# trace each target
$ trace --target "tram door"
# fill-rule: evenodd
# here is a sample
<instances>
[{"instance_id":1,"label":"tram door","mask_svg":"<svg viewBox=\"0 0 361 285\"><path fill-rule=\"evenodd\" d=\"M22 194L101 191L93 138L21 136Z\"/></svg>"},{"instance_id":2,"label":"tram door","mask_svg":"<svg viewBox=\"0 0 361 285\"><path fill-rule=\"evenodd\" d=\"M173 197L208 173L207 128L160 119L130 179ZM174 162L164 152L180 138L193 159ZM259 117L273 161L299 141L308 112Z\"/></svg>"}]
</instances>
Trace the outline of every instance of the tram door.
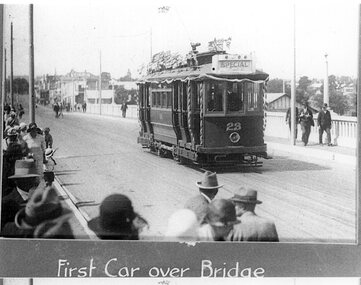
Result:
<instances>
[{"instance_id":1,"label":"tram door","mask_svg":"<svg viewBox=\"0 0 361 285\"><path fill-rule=\"evenodd\" d=\"M191 141L188 126L188 122L187 101L187 83L185 82L180 82L178 85L178 104L179 110L178 115L180 128L181 142L184 148L184 144Z\"/></svg>"},{"instance_id":2,"label":"tram door","mask_svg":"<svg viewBox=\"0 0 361 285\"><path fill-rule=\"evenodd\" d=\"M147 132L147 126L145 120L145 115L146 109L145 104L146 106L145 95L145 85L139 85L139 119L141 123L141 130L143 134Z\"/></svg>"},{"instance_id":3,"label":"tram door","mask_svg":"<svg viewBox=\"0 0 361 285\"><path fill-rule=\"evenodd\" d=\"M143 98L144 96L144 115L146 128L146 132L150 134L153 133L153 132L150 115L150 99L149 84L145 84L144 87Z\"/></svg>"},{"instance_id":4,"label":"tram door","mask_svg":"<svg viewBox=\"0 0 361 285\"><path fill-rule=\"evenodd\" d=\"M180 124L180 111L181 113L179 106L179 85L182 83L178 81L175 81L173 85L173 92L172 92L174 97L173 97L172 116L172 122L175 134L176 134L177 140L178 141L182 139L181 135Z\"/></svg>"}]
</instances>

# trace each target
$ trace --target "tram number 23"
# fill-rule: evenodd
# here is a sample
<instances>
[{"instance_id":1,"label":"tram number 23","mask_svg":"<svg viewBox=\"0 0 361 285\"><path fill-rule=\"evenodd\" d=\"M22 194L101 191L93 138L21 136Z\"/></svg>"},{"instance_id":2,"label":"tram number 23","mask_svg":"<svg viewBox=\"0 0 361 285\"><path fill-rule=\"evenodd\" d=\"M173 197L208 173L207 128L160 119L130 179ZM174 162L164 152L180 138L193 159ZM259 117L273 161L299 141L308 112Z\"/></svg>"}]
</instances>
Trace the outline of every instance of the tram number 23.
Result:
<instances>
[{"instance_id":1,"label":"tram number 23","mask_svg":"<svg viewBox=\"0 0 361 285\"><path fill-rule=\"evenodd\" d=\"M241 130L241 123L239 122L229 122L228 124L227 122L226 131L237 131Z\"/></svg>"}]
</instances>

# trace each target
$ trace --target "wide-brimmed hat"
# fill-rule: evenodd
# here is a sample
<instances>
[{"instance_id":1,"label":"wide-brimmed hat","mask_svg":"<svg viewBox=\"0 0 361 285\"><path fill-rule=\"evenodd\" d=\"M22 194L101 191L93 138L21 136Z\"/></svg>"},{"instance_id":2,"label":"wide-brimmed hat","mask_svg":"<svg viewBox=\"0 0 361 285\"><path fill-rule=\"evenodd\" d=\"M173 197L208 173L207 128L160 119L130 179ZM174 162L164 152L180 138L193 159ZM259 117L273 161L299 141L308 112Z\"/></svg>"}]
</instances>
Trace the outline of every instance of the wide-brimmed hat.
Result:
<instances>
[{"instance_id":1,"label":"wide-brimmed hat","mask_svg":"<svg viewBox=\"0 0 361 285\"><path fill-rule=\"evenodd\" d=\"M21 122L19 126L21 131L25 131L27 128L27 124L25 122Z\"/></svg>"},{"instance_id":2,"label":"wide-brimmed hat","mask_svg":"<svg viewBox=\"0 0 361 285\"><path fill-rule=\"evenodd\" d=\"M233 225L240 222L237 219L235 208L234 204L230 201L225 199L217 199L215 200L214 200L209 204L207 213L206 220L210 225L215 226L222 226Z\"/></svg>"},{"instance_id":3,"label":"wide-brimmed hat","mask_svg":"<svg viewBox=\"0 0 361 285\"><path fill-rule=\"evenodd\" d=\"M15 171L14 175L8 177L8 179L28 178L35 177L39 177L35 163L33 159L26 159L22 160L16 160L15 165Z\"/></svg>"},{"instance_id":4,"label":"wide-brimmed hat","mask_svg":"<svg viewBox=\"0 0 361 285\"><path fill-rule=\"evenodd\" d=\"M17 136L18 134L18 133L15 127L12 128L11 126L10 128L8 128L6 132L6 136L9 137Z\"/></svg>"},{"instance_id":5,"label":"wide-brimmed hat","mask_svg":"<svg viewBox=\"0 0 361 285\"><path fill-rule=\"evenodd\" d=\"M103 200L100 206L100 211L99 216L89 221L88 225L91 230L97 234L97 236L103 239L138 239L138 228L136 228L134 221L139 215L134 211L131 200L127 196L120 194L112 194ZM146 224L148 223L143 219Z\"/></svg>"},{"instance_id":6,"label":"wide-brimmed hat","mask_svg":"<svg viewBox=\"0 0 361 285\"><path fill-rule=\"evenodd\" d=\"M47 220L53 220L70 213L70 210L64 209L61 205L60 200L56 191L53 187L46 187L45 189L41 188L36 189L24 208L19 211L16 215L16 222L18 225L25 224L31 227L34 227L38 225Z\"/></svg>"},{"instance_id":7,"label":"wide-brimmed hat","mask_svg":"<svg viewBox=\"0 0 361 285\"><path fill-rule=\"evenodd\" d=\"M39 128L38 127L36 123L34 122L33 122L29 124L27 131L28 133L32 131L32 130L36 130L37 132L37 133L41 134L42 132L43 131Z\"/></svg>"},{"instance_id":8,"label":"wide-brimmed hat","mask_svg":"<svg viewBox=\"0 0 361 285\"><path fill-rule=\"evenodd\" d=\"M239 189L239 193L234 195L231 199L234 202L239 202L253 204L261 204L262 202L257 199L257 192L256 190L244 188L243 187Z\"/></svg>"},{"instance_id":9,"label":"wide-brimmed hat","mask_svg":"<svg viewBox=\"0 0 361 285\"><path fill-rule=\"evenodd\" d=\"M167 240L195 240L197 237L197 231L199 227L199 222L198 222L196 214L192 211L188 209L180 209L171 215L168 220L168 226L166 231L165 236Z\"/></svg>"},{"instance_id":10,"label":"wide-brimmed hat","mask_svg":"<svg viewBox=\"0 0 361 285\"><path fill-rule=\"evenodd\" d=\"M224 187L223 186L218 184L217 176L215 172L206 171L203 176L203 177L202 181L198 181L197 184L198 187L204 189L212 189Z\"/></svg>"},{"instance_id":11,"label":"wide-brimmed hat","mask_svg":"<svg viewBox=\"0 0 361 285\"><path fill-rule=\"evenodd\" d=\"M45 151L45 155L47 159L48 159L53 156L56 150L55 148L55 150L51 148L47 148Z\"/></svg>"}]
</instances>

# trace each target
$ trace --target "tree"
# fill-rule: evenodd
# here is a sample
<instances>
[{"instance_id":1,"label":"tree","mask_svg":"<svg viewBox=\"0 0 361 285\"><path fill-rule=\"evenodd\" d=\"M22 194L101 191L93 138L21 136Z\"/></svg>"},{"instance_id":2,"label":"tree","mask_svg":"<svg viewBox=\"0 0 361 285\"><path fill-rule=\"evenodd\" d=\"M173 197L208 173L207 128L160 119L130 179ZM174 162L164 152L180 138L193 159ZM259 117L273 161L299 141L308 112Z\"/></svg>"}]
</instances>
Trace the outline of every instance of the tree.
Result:
<instances>
[{"instance_id":1,"label":"tree","mask_svg":"<svg viewBox=\"0 0 361 285\"><path fill-rule=\"evenodd\" d=\"M274 78L276 79L269 80L267 84L267 92L270 93L282 93L283 91L283 84L284 80L282 79ZM291 93L291 88L289 82L290 81L285 81L285 93L289 95L290 97Z\"/></svg>"},{"instance_id":2,"label":"tree","mask_svg":"<svg viewBox=\"0 0 361 285\"><path fill-rule=\"evenodd\" d=\"M340 115L342 115L350 109L350 104L348 99L347 97L343 95L340 82L337 79L335 75L330 75L328 79L329 85L329 104L331 109L336 113ZM316 107L321 108L323 104L324 100L324 93L323 95L324 89L322 84L320 91L322 93L314 97L314 100L316 104Z\"/></svg>"},{"instance_id":3,"label":"tree","mask_svg":"<svg viewBox=\"0 0 361 285\"><path fill-rule=\"evenodd\" d=\"M118 104L123 104L121 103L126 102L129 104L136 104L138 100L138 93L136 89L131 89L129 90L125 89L123 85L121 85L117 87L115 91L115 103Z\"/></svg>"},{"instance_id":4,"label":"tree","mask_svg":"<svg viewBox=\"0 0 361 285\"><path fill-rule=\"evenodd\" d=\"M298 85L296 88L296 101L300 103L305 102L303 101L308 101L311 95L310 89L309 88L312 82L307 76L302 76L299 80Z\"/></svg>"}]
</instances>

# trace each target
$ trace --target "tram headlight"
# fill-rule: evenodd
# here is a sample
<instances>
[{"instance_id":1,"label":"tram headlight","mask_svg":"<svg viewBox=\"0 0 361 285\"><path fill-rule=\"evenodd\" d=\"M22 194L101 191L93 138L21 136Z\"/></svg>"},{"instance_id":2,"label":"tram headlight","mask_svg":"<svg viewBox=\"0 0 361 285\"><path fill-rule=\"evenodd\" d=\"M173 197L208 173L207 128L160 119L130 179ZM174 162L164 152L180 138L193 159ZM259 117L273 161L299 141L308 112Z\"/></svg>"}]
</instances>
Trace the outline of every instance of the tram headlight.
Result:
<instances>
[{"instance_id":1,"label":"tram headlight","mask_svg":"<svg viewBox=\"0 0 361 285\"><path fill-rule=\"evenodd\" d=\"M234 132L230 134L229 137L229 138L232 143L236 143L239 142L240 138L240 137L239 133L235 132Z\"/></svg>"}]
</instances>

